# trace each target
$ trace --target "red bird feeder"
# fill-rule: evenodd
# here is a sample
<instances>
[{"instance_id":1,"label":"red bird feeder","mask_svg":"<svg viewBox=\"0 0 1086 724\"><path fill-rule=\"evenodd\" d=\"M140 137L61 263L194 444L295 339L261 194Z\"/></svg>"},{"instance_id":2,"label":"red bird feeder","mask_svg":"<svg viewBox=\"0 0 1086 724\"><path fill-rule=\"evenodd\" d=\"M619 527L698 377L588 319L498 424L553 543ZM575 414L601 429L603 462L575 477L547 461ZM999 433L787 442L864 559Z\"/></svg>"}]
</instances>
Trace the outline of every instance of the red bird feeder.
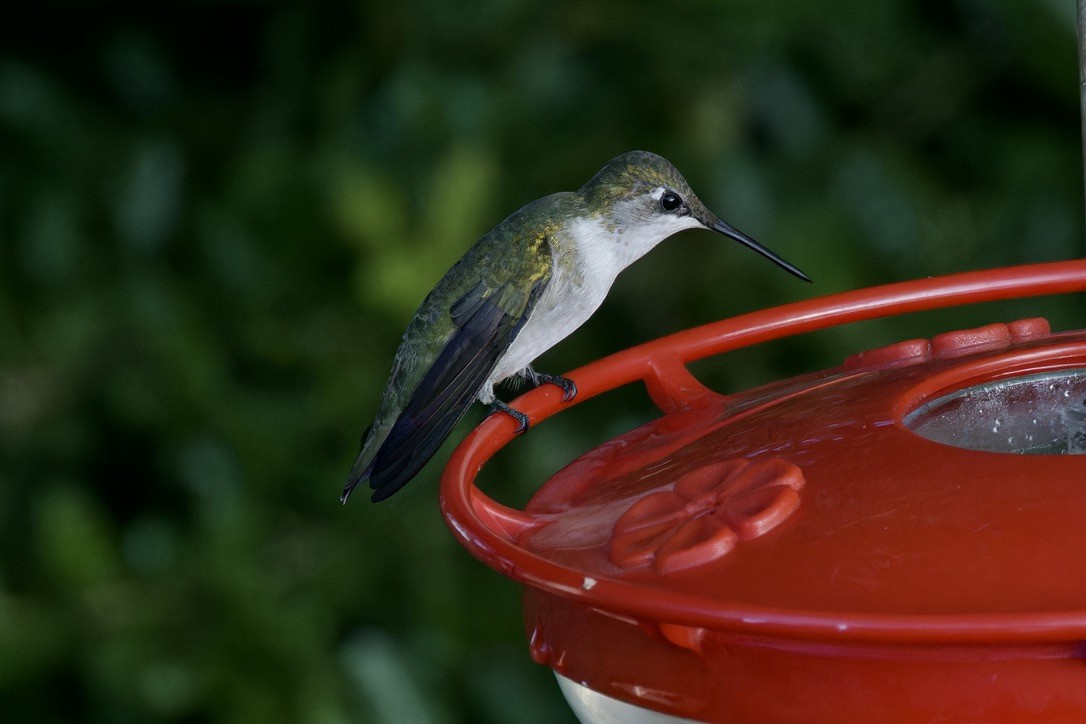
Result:
<instances>
[{"instance_id":1,"label":"red bird feeder","mask_svg":"<svg viewBox=\"0 0 1086 724\"><path fill-rule=\"evenodd\" d=\"M957 305L1086 290L1086 261L1071 261L963 274L856 291L761 311L676 334L587 365L571 374L579 389L575 405L622 384L642 381L663 415L583 455L546 482L522 512L495 503L472 484L481 465L514 437L514 423L499 415L487 419L458 448L442 477L441 506L454 535L481 561L525 586L525 620L533 658L551 667L581 721L841 722L846 721L1086 721L1086 455L1086 409L1086 331L1052 333L1045 319L1027 319L917 339L855 354L838 367L723 396L703 386L686 369L691 361L754 344L855 321ZM543 386L516 402L536 422L564 408L560 391Z\"/></svg>"}]
</instances>

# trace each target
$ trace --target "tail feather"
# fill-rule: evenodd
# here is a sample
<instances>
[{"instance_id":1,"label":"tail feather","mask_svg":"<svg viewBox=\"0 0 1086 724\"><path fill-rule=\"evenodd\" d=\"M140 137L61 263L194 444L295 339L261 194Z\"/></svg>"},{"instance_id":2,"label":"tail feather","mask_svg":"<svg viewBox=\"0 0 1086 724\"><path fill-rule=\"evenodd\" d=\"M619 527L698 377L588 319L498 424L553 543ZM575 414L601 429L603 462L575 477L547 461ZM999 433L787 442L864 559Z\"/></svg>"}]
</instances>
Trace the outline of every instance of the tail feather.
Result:
<instances>
[{"instance_id":1,"label":"tail feather","mask_svg":"<svg viewBox=\"0 0 1086 724\"><path fill-rule=\"evenodd\" d=\"M439 420L431 420L429 424L408 436L411 440L411 444L399 445L390 449L387 462L384 448L378 453L368 477L370 486L374 491L371 497L371 502L379 502L391 496L409 482L436 453L470 406L470 398L465 405L459 405L458 409L448 410Z\"/></svg>"},{"instance_id":2,"label":"tail feather","mask_svg":"<svg viewBox=\"0 0 1086 724\"><path fill-rule=\"evenodd\" d=\"M362 482L370 478L372 470L372 465L356 475L353 471L349 477L347 482L343 489L340 499L341 504L345 505L354 489Z\"/></svg>"},{"instance_id":3,"label":"tail feather","mask_svg":"<svg viewBox=\"0 0 1086 724\"><path fill-rule=\"evenodd\" d=\"M460 332L448 342L383 439L376 441L367 440L341 497L344 502L359 483L367 479L372 490L371 501L378 502L386 499L409 482L434 455L475 399L504 347L485 344L503 319L493 305L483 304ZM376 451L369 457L367 448L376 444Z\"/></svg>"},{"instance_id":4,"label":"tail feather","mask_svg":"<svg viewBox=\"0 0 1086 724\"><path fill-rule=\"evenodd\" d=\"M483 281L452 306L450 314L457 329L447 340L389 427L375 426L378 434L368 437L344 488L341 501L346 502L353 489L366 480L373 491L371 501L376 502L386 499L410 481L435 454L485 386L499 359L506 351L525 321L546 282L545 278L536 281L521 310L509 311L501 303L509 286L492 289ZM379 418L384 421L393 418L390 414Z\"/></svg>"},{"instance_id":5,"label":"tail feather","mask_svg":"<svg viewBox=\"0 0 1086 724\"><path fill-rule=\"evenodd\" d=\"M406 485L436 453L470 406L470 398L466 403L445 411L438 419L427 417L424 425L409 418L400 418L373 456L369 456L364 446L342 492L340 502L345 504L356 487L367 480L372 491L371 502L379 502L386 499Z\"/></svg>"}]
</instances>

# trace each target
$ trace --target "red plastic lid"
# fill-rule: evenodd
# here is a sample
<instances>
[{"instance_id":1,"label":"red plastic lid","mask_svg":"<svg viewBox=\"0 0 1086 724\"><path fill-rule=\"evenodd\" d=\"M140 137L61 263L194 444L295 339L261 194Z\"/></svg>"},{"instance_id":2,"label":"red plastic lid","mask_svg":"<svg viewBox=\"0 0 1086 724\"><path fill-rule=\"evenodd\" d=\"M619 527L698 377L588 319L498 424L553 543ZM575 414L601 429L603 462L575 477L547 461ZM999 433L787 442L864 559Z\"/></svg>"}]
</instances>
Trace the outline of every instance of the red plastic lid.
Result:
<instances>
[{"instance_id":1,"label":"red plastic lid","mask_svg":"<svg viewBox=\"0 0 1086 724\"><path fill-rule=\"evenodd\" d=\"M518 547L593 578L638 586L653 594L697 597L703 614L749 620L754 609L763 624L775 617L795 634L822 618L836 629L878 627L880 637L912 636L934 621L917 615L959 617L941 622L939 636L960 635L983 616L1013 614L1023 618L1007 625L1039 624L1058 611L1086 632L1086 456L998 454L933 442L902 422L921 402L989 380L1015 379L1024 374L1056 392L1058 408L1026 412L1025 425L1047 430L1039 444L1057 445L1085 426L1073 413L1086 417L1086 334L1047 336L1044 320L1029 320L1038 333L1016 344L1004 324L955 333L932 346L941 356L842 368L728 397L707 395L694 410L672 413L594 449L551 478L526 508L536 522L516 536ZM990 445L992 435L1006 443L1013 407L977 419L972 445ZM1000 353L964 357L961 350L979 347ZM1051 420L1038 424L1041 414L1069 423L1053 433ZM988 398L996 392L981 384Z\"/></svg>"},{"instance_id":2,"label":"red plastic lid","mask_svg":"<svg viewBox=\"0 0 1086 724\"><path fill-rule=\"evenodd\" d=\"M601 360L571 373L580 391L573 405L620 384L642 380L663 416L588 452L545 483L523 512L500 506L471 484L481 464L513 437L514 423L501 416L490 417L460 445L443 476L441 502L451 529L472 554L541 594L530 598L535 656L563 672L569 667L549 652L577 645L553 640L563 629L591 637L568 621L590 614L564 611L558 602L657 627L658 634L677 646L697 651L706 632L846 644L1079 642L1086 638L1086 455L1011 454L1008 450L1048 453L1086 443L1086 332L1052 334L1044 319L1028 319L912 340L853 355L842 366L725 397L706 388L685 369L689 361L759 342L858 320L967 303L1086 290L1086 262L1076 261L963 274L852 292L754 313L682 333ZM564 407L560 391L542 387L516 401L535 423ZM565 617L549 636L542 633L548 614Z\"/></svg>"}]
</instances>

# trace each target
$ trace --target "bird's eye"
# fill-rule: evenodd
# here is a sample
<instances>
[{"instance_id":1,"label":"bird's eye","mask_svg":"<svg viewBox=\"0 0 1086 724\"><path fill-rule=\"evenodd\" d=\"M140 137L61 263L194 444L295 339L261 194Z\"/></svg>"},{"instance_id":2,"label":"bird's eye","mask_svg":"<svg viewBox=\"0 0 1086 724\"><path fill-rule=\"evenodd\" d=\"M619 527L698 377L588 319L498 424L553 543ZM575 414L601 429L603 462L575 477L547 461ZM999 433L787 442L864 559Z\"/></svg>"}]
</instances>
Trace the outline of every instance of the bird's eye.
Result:
<instances>
[{"instance_id":1,"label":"bird's eye","mask_svg":"<svg viewBox=\"0 0 1086 724\"><path fill-rule=\"evenodd\" d=\"M667 212L672 212L679 208L682 204L682 199L678 194L668 191L663 194L660 199L660 204L663 210Z\"/></svg>"}]
</instances>

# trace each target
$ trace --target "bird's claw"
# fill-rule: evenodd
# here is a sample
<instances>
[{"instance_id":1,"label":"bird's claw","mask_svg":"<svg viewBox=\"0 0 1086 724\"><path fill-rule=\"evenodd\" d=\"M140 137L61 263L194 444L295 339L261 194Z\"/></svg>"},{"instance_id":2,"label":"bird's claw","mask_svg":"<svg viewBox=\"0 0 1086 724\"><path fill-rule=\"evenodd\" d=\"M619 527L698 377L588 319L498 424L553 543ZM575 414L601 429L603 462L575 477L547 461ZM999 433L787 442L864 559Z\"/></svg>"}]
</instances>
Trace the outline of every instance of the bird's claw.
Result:
<instances>
[{"instance_id":1,"label":"bird's claw","mask_svg":"<svg viewBox=\"0 0 1086 724\"><path fill-rule=\"evenodd\" d=\"M547 383L555 385L559 387L563 390L563 401L567 402L575 398L578 392L577 386L573 380L563 376L540 373L535 373L535 380L536 384Z\"/></svg>"},{"instance_id":2,"label":"bird's claw","mask_svg":"<svg viewBox=\"0 0 1086 724\"><path fill-rule=\"evenodd\" d=\"M491 405L492 411L505 413L514 419L517 423L517 428L514 434L519 435L525 432L529 427L530 422L527 414L511 407L505 403L499 400L495 400Z\"/></svg>"}]
</instances>

